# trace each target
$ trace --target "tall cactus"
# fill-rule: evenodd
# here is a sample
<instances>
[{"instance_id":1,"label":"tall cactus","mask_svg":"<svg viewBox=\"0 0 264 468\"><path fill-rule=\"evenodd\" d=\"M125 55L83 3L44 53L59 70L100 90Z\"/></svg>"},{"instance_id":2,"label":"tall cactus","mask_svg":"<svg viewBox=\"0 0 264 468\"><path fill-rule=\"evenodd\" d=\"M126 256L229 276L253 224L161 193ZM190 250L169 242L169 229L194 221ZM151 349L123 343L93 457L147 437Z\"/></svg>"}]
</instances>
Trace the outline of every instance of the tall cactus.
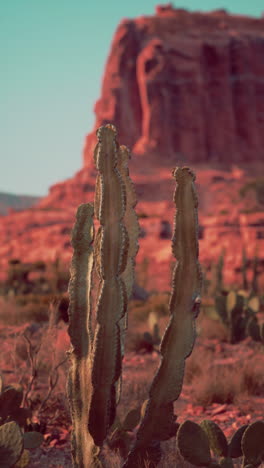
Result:
<instances>
[{"instance_id":1,"label":"tall cactus","mask_svg":"<svg viewBox=\"0 0 264 468\"><path fill-rule=\"evenodd\" d=\"M198 219L197 210L198 202L194 184L195 176L189 168L176 168L173 174L177 183L174 199L177 208L175 220L175 228L172 243L172 251L177 260L174 271L172 283L172 290L169 307L170 311L170 321L161 343L161 362L150 389L148 401L143 419L137 433L137 437L134 446L128 456L123 468L139 468L144 465L143 460L148 460L151 466L156 466L161 456L160 441L168 439L176 432L175 417L173 413L173 403L179 396L181 392L184 374L185 360L191 353L194 345L195 337L195 319L198 315L202 282L202 275L200 265L198 261Z\"/></svg>"},{"instance_id":2,"label":"tall cactus","mask_svg":"<svg viewBox=\"0 0 264 468\"><path fill-rule=\"evenodd\" d=\"M118 146L115 127L108 125L97 130L98 143L94 153L95 163L99 173L97 177L94 207L90 204L83 204L78 209L72 236L72 243L74 250L71 266L71 277L69 285L70 304L69 309L69 333L71 340L71 349L69 353L72 361L68 381L68 393L73 422L72 451L74 466L80 468L97 467L104 466L101 449L109 428L115 422L116 406L120 396L121 380L121 367L124 350L124 334L126 327L127 301L132 289L134 271L134 259L138 249L137 243L139 228L136 215L133 210L136 200L127 166L129 155L127 148ZM92 274L94 267L99 278L96 311L92 310L91 298ZM100 224L94 241L93 212ZM94 329L92 329L92 316L95 311Z\"/></svg>"},{"instance_id":3,"label":"tall cactus","mask_svg":"<svg viewBox=\"0 0 264 468\"><path fill-rule=\"evenodd\" d=\"M135 259L138 249L139 226L135 212L136 198L128 169L129 150L125 147L118 145L115 126L107 125L97 131L98 143L95 148L94 159L98 171L94 204L84 204L79 206L72 235L73 254L69 287L69 333L71 340L70 356L71 360L68 382L68 394L73 423L72 440L72 455L75 468L94 468L106 466L102 454L103 443L114 421L121 390L122 360L124 353L124 336L127 325L127 302L132 291ZM198 256L198 232L197 197L194 184L195 175L188 167L174 169L173 174L177 183L174 198L177 207L172 248L173 253L177 260L173 273L172 290L170 301L170 320L161 344L161 363L151 386L148 400L135 443L125 463L126 468L139 468L144 460L148 460L154 467L161 457L160 442L175 434L179 425L175 423L176 417L173 413L173 403L179 396L182 388L185 360L192 352L195 339L195 320L199 311L202 277ZM91 293L93 288L92 279L95 271L99 280L96 305L94 308ZM96 234L93 223L93 213L100 224Z\"/></svg>"}]
</instances>

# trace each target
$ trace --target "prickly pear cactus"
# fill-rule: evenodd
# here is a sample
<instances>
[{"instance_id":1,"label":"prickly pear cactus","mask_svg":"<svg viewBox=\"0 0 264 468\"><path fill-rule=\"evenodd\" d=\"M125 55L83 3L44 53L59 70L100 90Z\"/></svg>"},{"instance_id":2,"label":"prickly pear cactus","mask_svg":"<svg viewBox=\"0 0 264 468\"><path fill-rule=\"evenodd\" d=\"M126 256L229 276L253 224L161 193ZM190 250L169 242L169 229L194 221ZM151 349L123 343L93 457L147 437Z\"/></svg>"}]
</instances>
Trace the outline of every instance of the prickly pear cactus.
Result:
<instances>
[{"instance_id":1,"label":"prickly pear cactus","mask_svg":"<svg viewBox=\"0 0 264 468\"><path fill-rule=\"evenodd\" d=\"M247 333L250 337L251 336L254 341L262 342L261 333L261 329L258 323L258 322L257 318L253 316L249 320L246 327Z\"/></svg>"},{"instance_id":2,"label":"prickly pear cactus","mask_svg":"<svg viewBox=\"0 0 264 468\"><path fill-rule=\"evenodd\" d=\"M243 425L234 433L229 443L228 448L228 455L232 458L237 458L242 456L243 455L241 447L241 443L242 437L244 433L248 426L249 425Z\"/></svg>"},{"instance_id":3,"label":"prickly pear cactus","mask_svg":"<svg viewBox=\"0 0 264 468\"><path fill-rule=\"evenodd\" d=\"M197 466L205 466L209 468L217 467L228 468L233 468L234 466L232 458L237 458L243 456L243 468L257 468L264 460L264 421L258 421L249 425L244 425L238 429L232 437L229 445L219 426L212 421L208 420L203 420L200 426L191 421L186 421L181 424L177 433L177 446L184 459ZM215 453L213 454L221 457L218 462L213 460L209 457L210 453L210 449Z\"/></svg>"},{"instance_id":4,"label":"prickly pear cactus","mask_svg":"<svg viewBox=\"0 0 264 468\"><path fill-rule=\"evenodd\" d=\"M191 463L196 466L204 466L209 467L212 461L210 451L210 447L207 435L203 428L199 425L191 421L188 420L181 424L177 432L177 447L180 453L185 460Z\"/></svg>"},{"instance_id":5,"label":"prickly pear cactus","mask_svg":"<svg viewBox=\"0 0 264 468\"><path fill-rule=\"evenodd\" d=\"M259 298L256 296L250 296L248 292L240 289L238 292L232 290L227 293L223 292L215 297L215 302L216 312L217 312L221 320L228 330L230 343L236 343L244 339L248 335L257 338L260 342L259 333L259 327L256 315L259 310L260 306Z\"/></svg>"},{"instance_id":6,"label":"prickly pear cactus","mask_svg":"<svg viewBox=\"0 0 264 468\"><path fill-rule=\"evenodd\" d=\"M203 420L200 424L201 427L205 432L208 438L210 447L212 451L213 451L215 455L223 457L227 457L228 455L228 443L226 438L223 432L219 426L213 421L209 420Z\"/></svg>"},{"instance_id":7,"label":"prickly pear cactus","mask_svg":"<svg viewBox=\"0 0 264 468\"><path fill-rule=\"evenodd\" d=\"M23 437L22 432L17 423L11 421L0 426L0 465L5 468L11 467L18 461L22 454L23 450Z\"/></svg>"},{"instance_id":8,"label":"prickly pear cactus","mask_svg":"<svg viewBox=\"0 0 264 468\"><path fill-rule=\"evenodd\" d=\"M264 421L257 421L249 425L244 432L242 437L241 444L242 451L245 458L244 465L248 464L252 464L254 466L258 466L264 459Z\"/></svg>"},{"instance_id":9,"label":"prickly pear cactus","mask_svg":"<svg viewBox=\"0 0 264 468\"><path fill-rule=\"evenodd\" d=\"M133 437L132 432L137 425L139 424L141 416L141 408L136 408L129 411L122 422L117 418L111 429L113 429L113 431L107 442L109 447L113 450L118 450L121 456L124 458L127 456Z\"/></svg>"}]
</instances>

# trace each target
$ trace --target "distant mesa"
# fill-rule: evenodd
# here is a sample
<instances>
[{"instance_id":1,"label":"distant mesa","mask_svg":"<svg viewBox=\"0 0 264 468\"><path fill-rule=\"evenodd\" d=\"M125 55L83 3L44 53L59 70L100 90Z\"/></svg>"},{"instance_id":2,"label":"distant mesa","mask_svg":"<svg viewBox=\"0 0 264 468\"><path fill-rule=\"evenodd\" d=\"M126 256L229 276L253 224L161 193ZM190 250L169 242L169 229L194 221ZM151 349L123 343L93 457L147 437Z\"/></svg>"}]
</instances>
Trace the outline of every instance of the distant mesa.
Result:
<instances>
[{"instance_id":1,"label":"distant mesa","mask_svg":"<svg viewBox=\"0 0 264 468\"><path fill-rule=\"evenodd\" d=\"M134 182L139 201L136 208L140 218L141 232L138 264L148 257L150 262L151 280L150 288L169 288L169 263L172 259L170 240L174 212L173 193L175 186L170 170L178 165L190 165L196 171L199 200L199 213L200 261L208 270L218 258L222 248L226 248L226 263L225 280L236 281L241 264L242 244L246 245L248 257L252 260L257 245L262 267L260 274L264 286L264 250L263 179L259 179L264 172L264 18L253 18L231 14L221 9L209 13L191 12L173 7L170 3L157 6L154 15L122 20L113 37L103 76L101 94L94 107L95 121L93 130L87 135L83 156L83 167L72 177L51 187L48 194L29 210L9 214L0 220L0 273L4 272L9 259L18 258L25 262L32 262L37 260L52 261L58 256L67 264L72 256L70 234L75 218L76 208L81 203L93 201L96 171L94 166L93 153L97 141L96 130L107 123L115 124L118 132L118 142L129 147L132 153L130 173ZM19 207L10 199L4 206Z\"/></svg>"},{"instance_id":2,"label":"distant mesa","mask_svg":"<svg viewBox=\"0 0 264 468\"><path fill-rule=\"evenodd\" d=\"M229 167L233 164L251 164L264 159L264 60L264 19L229 14L224 8L207 13L197 12L192 13L184 9L175 8L169 3L156 6L156 15L121 21L114 35L103 78L101 94L95 105L95 123L93 131L87 136L84 154L84 166L91 166L93 149L95 144L95 129L108 122L115 124L118 129L120 142L128 144L135 158L135 169L145 165L170 167L177 159L178 155L183 155L187 164L207 164L220 167Z\"/></svg>"}]
</instances>

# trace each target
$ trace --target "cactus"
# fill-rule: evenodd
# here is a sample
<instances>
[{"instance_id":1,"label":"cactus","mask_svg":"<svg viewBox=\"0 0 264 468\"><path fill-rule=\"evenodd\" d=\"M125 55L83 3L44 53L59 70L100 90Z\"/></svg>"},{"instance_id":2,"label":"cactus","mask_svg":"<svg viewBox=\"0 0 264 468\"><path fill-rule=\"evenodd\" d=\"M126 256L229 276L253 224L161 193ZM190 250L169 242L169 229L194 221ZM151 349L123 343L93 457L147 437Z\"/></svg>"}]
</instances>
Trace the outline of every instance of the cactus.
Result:
<instances>
[{"instance_id":1,"label":"cactus","mask_svg":"<svg viewBox=\"0 0 264 468\"><path fill-rule=\"evenodd\" d=\"M69 309L69 332L72 347L69 354L72 362L68 380L68 393L73 423L72 452L75 467L95 467L104 466L101 449L109 429L115 420L116 408L121 392L121 368L124 351L124 336L127 325L127 301L131 293L134 277L134 258L138 249L137 241L139 233L139 228L134 208L136 200L127 165L130 152L124 147L119 147L116 137L116 130L111 124L97 130L98 143L94 153L95 164L99 172L97 177L94 207L90 204L84 204L79 207L76 216L77 220L72 233L72 243L74 250L71 267L71 277L69 285L70 304ZM99 280L94 331L92 328L91 285L92 272L95 267ZM100 223L95 239L93 249L94 231L92 218L93 212Z\"/></svg>"},{"instance_id":2,"label":"cactus","mask_svg":"<svg viewBox=\"0 0 264 468\"><path fill-rule=\"evenodd\" d=\"M18 385L8 386L4 386L3 378L0 375L0 461L4 464L0 466L7 468L13 466L20 468L26 467L29 463L30 455L26 449L39 447L43 441L43 435L37 431L24 432L29 428L28 420L32 417L32 411L28 408L21 407L23 400L23 389Z\"/></svg>"},{"instance_id":3,"label":"cactus","mask_svg":"<svg viewBox=\"0 0 264 468\"><path fill-rule=\"evenodd\" d=\"M131 293L134 276L135 257L138 249L139 226L134 209L136 202L135 194L129 176L127 165L129 153L126 147L119 147L116 137L116 129L110 124L97 130L98 143L95 149L94 158L99 174L97 178L94 204L83 204L77 209L76 221L72 234L73 253L69 286L69 332L71 343L69 354L71 361L67 388L73 424L72 439L72 454L75 467L92 468L105 466L102 451L103 444L116 419L116 408L121 392L122 358L124 354L124 337L127 326L127 301ZM161 344L161 363L151 387L144 413L136 437L135 443L123 467L140 467L142 457L149 460L151 466L157 464L161 456L160 442L174 436L179 426L175 423L176 417L173 412L173 403L180 395L183 380L185 360L192 352L195 338L195 319L199 312L202 276L198 258L198 240L197 197L194 185L195 176L189 168L177 168L173 173L177 183L174 199L177 206L175 229L172 248L177 261L174 271L170 304L170 321ZM99 280L95 318L91 300L92 278L95 271ZM95 237L92 217L94 213L100 224Z\"/></svg>"},{"instance_id":4,"label":"cactus","mask_svg":"<svg viewBox=\"0 0 264 468\"><path fill-rule=\"evenodd\" d=\"M260 306L260 302L257 296L250 296L246 291L242 290L237 292L232 290L228 292L222 292L222 294L215 297L215 307L220 319L228 329L229 333L229 341L232 343L236 343L244 339L249 334L255 333L255 328L252 332L252 327L249 323L256 323L258 325L256 314L259 310Z\"/></svg>"},{"instance_id":5,"label":"cactus","mask_svg":"<svg viewBox=\"0 0 264 468\"><path fill-rule=\"evenodd\" d=\"M253 259L252 270L253 270L251 286L251 295L257 295L258 293L259 288L258 287L258 267L259 261L257 253L257 251L256 251Z\"/></svg>"},{"instance_id":6,"label":"cactus","mask_svg":"<svg viewBox=\"0 0 264 468\"><path fill-rule=\"evenodd\" d=\"M241 443L242 437L246 429L247 429L248 425L247 424L242 426L233 434L233 435L229 443L229 456L232 458L237 458L243 455L241 447Z\"/></svg>"},{"instance_id":7,"label":"cactus","mask_svg":"<svg viewBox=\"0 0 264 468\"><path fill-rule=\"evenodd\" d=\"M219 259L216 266L216 292L221 292L223 288L223 271L224 265L225 249L222 249Z\"/></svg>"},{"instance_id":8,"label":"cactus","mask_svg":"<svg viewBox=\"0 0 264 468\"><path fill-rule=\"evenodd\" d=\"M178 430L176 440L178 450L185 460L197 466L205 466L209 468L217 467L228 468L233 468L233 463L232 458L237 458L243 456L243 468L252 467L258 467L264 459L264 421L258 421L249 425L245 425L239 428L228 443L223 432L217 424L209 420L205 420L198 424L188 420L181 424ZM210 448L216 457L221 457L218 462L211 458Z\"/></svg>"},{"instance_id":9,"label":"cactus","mask_svg":"<svg viewBox=\"0 0 264 468\"><path fill-rule=\"evenodd\" d=\"M225 436L223 432L217 424L212 421L208 420L203 420L200 425L205 432L206 432L209 442L210 447L216 455L223 457L227 457L228 453L228 443Z\"/></svg>"},{"instance_id":10,"label":"cactus","mask_svg":"<svg viewBox=\"0 0 264 468\"><path fill-rule=\"evenodd\" d=\"M253 340L261 342L262 341L261 332L261 327L260 327L256 318L257 317L251 317L247 324L247 334L252 337ZM263 324L262 325L263 327Z\"/></svg>"},{"instance_id":11,"label":"cactus","mask_svg":"<svg viewBox=\"0 0 264 468\"><path fill-rule=\"evenodd\" d=\"M177 447L180 453L185 460L197 466L210 466L212 460L210 452L210 447L208 439L206 434L204 430L197 424L191 421L187 420L181 424L177 432Z\"/></svg>"},{"instance_id":12,"label":"cactus","mask_svg":"<svg viewBox=\"0 0 264 468\"><path fill-rule=\"evenodd\" d=\"M23 450L23 437L22 432L17 423L13 421L4 424L0 426L0 456L1 466L8 468L13 466L20 458L22 454Z\"/></svg>"},{"instance_id":13,"label":"cactus","mask_svg":"<svg viewBox=\"0 0 264 468\"><path fill-rule=\"evenodd\" d=\"M41 433L33 431L34 432L23 432L19 425L14 421L10 421L0 425L0 462L2 467L7 468L15 466L20 467L26 467L30 460L30 455L27 449L31 449L39 447L43 441L43 436Z\"/></svg>"},{"instance_id":14,"label":"cactus","mask_svg":"<svg viewBox=\"0 0 264 468\"><path fill-rule=\"evenodd\" d=\"M197 198L194 186L195 175L186 167L176 169L173 174L178 184L173 198L177 207L174 236L172 242L172 249L177 261L174 271L172 286L172 292L169 305L170 313L170 321L162 340L160 350L162 356L160 365L150 388L148 402L139 428L137 432L135 443L130 452L123 468L134 468L142 466L143 460L148 460L151 466L157 464L161 457L160 442L168 439L176 433L178 426L175 422L176 417L173 412L173 403L179 396L181 391L184 372L185 360L192 352L195 338L195 327L194 320L199 313L199 309L202 278L200 266L198 260L198 241ZM159 421L158 426L155 421Z\"/></svg>"},{"instance_id":15,"label":"cactus","mask_svg":"<svg viewBox=\"0 0 264 468\"><path fill-rule=\"evenodd\" d=\"M246 250L244 246L243 245L242 254L242 264L241 268L242 276L242 288L245 290L249 289L248 288L247 271L247 261Z\"/></svg>"},{"instance_id":16,"label":"cactus","mask_svg":"<svg viewBox=\"0 0 264 468\"><path fill-rule=\"evenodd\" d=\"M139 407L128 412L124 419L122 424L117 417L111 429L114 430L113 431L107 442L109 447L114 450L119 450L121 456L124 458L127 456L133 437L131 433L140 421L141 417L141 410Z\"/></svg>"},{"instance_id":17,"label":"cactus","mask_svg":"<svg viewBox=\"0 0 264 468\"><path fill-rule=\"evenodd\" d=\"M247 427L243 434L241 442L241 446L244 457L244 466L247 464L251 464L255 467L260 465L264 460L264 421L256 421Z\"/></svg>"}]
</instances>

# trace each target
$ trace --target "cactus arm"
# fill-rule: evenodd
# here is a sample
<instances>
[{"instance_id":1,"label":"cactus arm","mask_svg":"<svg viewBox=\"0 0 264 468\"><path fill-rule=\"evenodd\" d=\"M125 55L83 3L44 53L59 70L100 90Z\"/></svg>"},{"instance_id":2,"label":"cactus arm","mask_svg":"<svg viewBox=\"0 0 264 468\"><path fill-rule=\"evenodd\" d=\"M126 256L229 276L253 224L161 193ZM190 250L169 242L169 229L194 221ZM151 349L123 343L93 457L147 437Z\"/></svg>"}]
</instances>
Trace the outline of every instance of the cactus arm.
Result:
<instances>
[{"instance_id":1,"label":"cactus arm","mask_svg":"<svg viewBox=\"0 0 264 468\"><path fill-rule=\"evenodd\" d=\"M140 230L137 214L134 209L137 203L137 199L134 186L130 177L129 176L128 162L131 157L128 148L123 145L119 148L118 168L126 188L126 211L123 219L129 238L129 244L126 267L121 276L121 277L125 284L127 293L128 300L131 297L134 280L135 260L139 247L138 241ZM128 324L128 314L126 313L119 323L121 335L121 353L123 359L124 353L124 339Z\"/></svg>"},{"instance_id":2,"label":"cactus arm","mask_svg":"<svg viewBox=\"0 0 264 468\"><path fill-rule=\"evenodd\" d=\"M132 291L134 280L135 258L139 248L138 241L140 231L137 214L134 209L137 203L137 199L135 189L131 179L129 176L128 162L131 157L129 150L126 146L123 145L119 147L119 155L117 163L117 167L119 171L126 189L126 208L123 221L127 231L129 239L126 268L121 275L121 278L125 285L127 296L127 300L130 298ZM125 350L125 336L128 326L128 315L127 310L125 314L119 321L121 349L121 359L123 359ZM122 376L121 373L116 385L116 404L118 404L121 396L122 382Z\"/></svg>"},{"instance_id":3,"label":"cactus arm","mask_svg":"<svg viewBox=\"0 0 264 468\"><path fill-rule=\"evenodd\" d=\"M172 243L172 250L177 259L173 277L171 298L169 306L170 310L170 321L163 338L161 345L161 363L150 389L149 398L144 417L138 430L135 444L122 468L135 468L141 466L142 460L153 449L153 456L157 455L153 447L160 441L170 437L172 433L175 417L173 413L173 402L179 397L182 387L184 373L185 359L192 353L195 337L195 327L194 320L198 313L202 283L202 274L198 259L198 220L197 209L198 203L194 183L195 176L189 168L176 168L174 174L177 184L174 199L177 208L175 220L175 228Z\"/></svg>"},{"instance_id":4,"label":"cactus arm","mask_svg":"<svg viewBox=\"0 0 264 468\"><path fill-rule=\"evenodd\" d=\"M126 194L127 198L126 207L126 211L124 217L124 221L129 237L129 244L127 262L126 268L121 276L126 285L127 295L128 299L131 295L134 281L134 274L135 260L139 247L138 241L140 230L137 214L134 209L137 203L137 199L134 186L130 177L129 176L128 161L131 157L128 148L123 145L119 148L120 156L118 160L118 167L126 188Z\"/></svg>"},{"instance_id":5,"label":"cactus arm","mask_svg":"<svg viewBox=\"0 0 264 468\"><path fill-rule=\"evenodd\" d=\"M67 385L67 389L73 424L72 437L72 454L74 467L86 467L99 466L94 457L96 458L96 449L92 438L88 430L88 421L89 407L91 400L91 365L89 351L91 347L91 343L89 339L89 326L91 275L93 264L92 242L94 234L92 217L93 215L93 206L89 204L84 204L79 206L76 217L76 222L72 234L72 245L74 249L71 265L71 276L69 284L69 326L68 331L71 341L71 349L69 353L71 361Z\"/></svg>"},{"instance_id":6,"label":"cactus arm","mask_svg":"<svg viewBox=\"0 0 264 468\"><path fill-rule=\"evenodd\" d=\"M101 225L95 242L97 246L96 266L99 277L99 293L96 311L96 322L92 353L92 383L93 389L91 403L89 410L89 428L96 445L101 446L106 437L108 429L114 422L116 410L116 397L117 383L121 375L121 345L119 321L125 315L127 304L127 294L125 284L121 276L126 267L129 239L123 220L126 209L126 195L125 186L117 166L119 154L115 128L110 125L100 128L97 132L99 143L96 148L95 158L99 181L96 186L95 207L95 213Z\"/></svg>"}]
</instances>

